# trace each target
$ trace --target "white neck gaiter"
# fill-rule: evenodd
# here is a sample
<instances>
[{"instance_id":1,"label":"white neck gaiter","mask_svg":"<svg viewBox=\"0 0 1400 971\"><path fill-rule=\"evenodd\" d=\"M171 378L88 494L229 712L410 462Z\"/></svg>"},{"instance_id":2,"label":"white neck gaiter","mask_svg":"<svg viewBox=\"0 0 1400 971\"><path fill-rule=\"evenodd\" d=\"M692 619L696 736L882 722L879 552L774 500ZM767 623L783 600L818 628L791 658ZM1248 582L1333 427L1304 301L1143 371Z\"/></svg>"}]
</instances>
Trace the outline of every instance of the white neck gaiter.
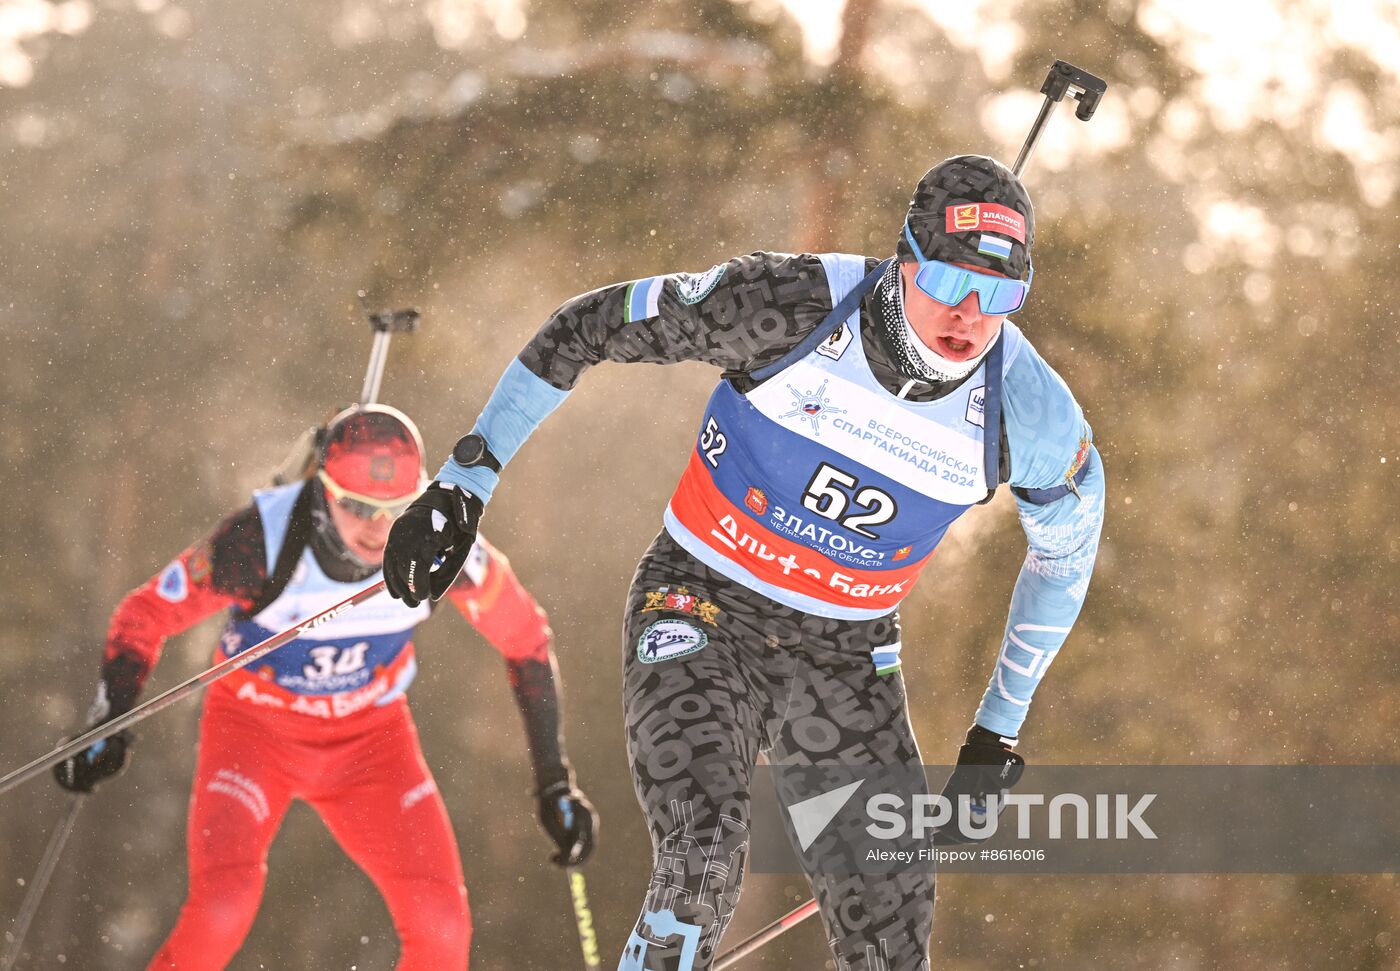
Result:
<instances>
[{"instance_id":1,"label":"white neck gaiter","mask_svg":"<svg viewBox=\"0 0 1400 971\"><path fill-rule=\"evenodd\" d=\"M980 364L996 341L990 340L978 356L963 362L951 361L923 343L911 327L905 315L903 297L903 280L898 261L891 264L882 283L883 296L887 318L892 324L886 329L902 369L910 376L930 384L961 380L973 372Z\"/></svg>"}]
</instances>

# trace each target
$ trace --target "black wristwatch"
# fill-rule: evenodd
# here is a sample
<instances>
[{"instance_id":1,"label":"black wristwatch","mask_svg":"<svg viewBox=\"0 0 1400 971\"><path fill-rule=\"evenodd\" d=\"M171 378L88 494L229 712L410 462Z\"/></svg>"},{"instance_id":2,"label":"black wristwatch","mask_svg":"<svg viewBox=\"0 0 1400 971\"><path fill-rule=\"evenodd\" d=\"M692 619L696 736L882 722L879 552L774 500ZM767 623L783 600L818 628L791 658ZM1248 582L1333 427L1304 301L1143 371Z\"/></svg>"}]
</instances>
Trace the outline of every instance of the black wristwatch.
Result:
<instances>
[{"instance_id":1,"label":"black wristwatch","mask_svg":"<svg viewBox=\"0 0 1400 971\"><path fill-rule=\"evenodd\" d=\"M484 438L476 434L469 434L458 441L452 451L452 459L463 467L484 467L499 474L503 466L492 452Z\"/></svg>"}]
</instances>

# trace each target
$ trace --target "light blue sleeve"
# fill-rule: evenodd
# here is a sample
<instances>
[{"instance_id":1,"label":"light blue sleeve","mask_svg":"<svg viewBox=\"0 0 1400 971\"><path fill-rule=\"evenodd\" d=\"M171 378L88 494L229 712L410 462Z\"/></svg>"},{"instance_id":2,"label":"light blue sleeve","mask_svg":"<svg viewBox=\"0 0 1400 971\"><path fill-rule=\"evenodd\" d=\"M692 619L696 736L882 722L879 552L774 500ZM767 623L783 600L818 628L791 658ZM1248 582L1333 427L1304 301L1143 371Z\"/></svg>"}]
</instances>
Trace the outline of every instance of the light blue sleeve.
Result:
<instances>
[{"instance_id":1,"label":"light blue sleeve","mask_svg":"<svg viewBox=\"0 0 1400 971\"><path fill-rule=\"evenodd\" d=\"M994 672L975 718L978 725L1008 737L1017 737L1035 690L1066 639L1083 605L1096 557L1104 515L1105 481L1102 461L1092 443L1092 432L1067 386L1028 343L1024 342L1005 373L1003 401L1012 466L1011 484L1026 488L1047 488L1063 483L1083 465L1089 466L1077 492L1040 506L1017 497L1020 520L1028 541L1028 551L1013 592L1008 619Z\"/></svg>"},{"instance_id":2,"label":"light blue sleeve","mask_svg":"<svg viewBox=\"0 0 1400 971\"><path fill-rule=\"evenodd\" d=\"M504 372L472 430L486 440L491 451L504 467L543 420L564 401L570 392L556 388L534 374L516 358ZM449 456L437 475L437 481L458 485L485 503L489 501L499 478L498 473L483 467L464 467Z\"/></svg>"}]
</instances>

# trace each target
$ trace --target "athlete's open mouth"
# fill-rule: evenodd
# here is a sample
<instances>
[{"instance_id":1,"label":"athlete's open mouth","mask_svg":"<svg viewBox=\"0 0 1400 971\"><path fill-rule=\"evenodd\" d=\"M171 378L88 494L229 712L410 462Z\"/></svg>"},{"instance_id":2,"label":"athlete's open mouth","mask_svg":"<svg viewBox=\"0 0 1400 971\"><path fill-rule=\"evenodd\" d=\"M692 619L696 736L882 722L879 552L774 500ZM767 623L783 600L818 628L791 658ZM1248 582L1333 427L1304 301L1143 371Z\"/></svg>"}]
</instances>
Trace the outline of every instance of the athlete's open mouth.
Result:
<instances>
[{"instance_id":1,"label":"athlete's open mouth","mask_svg":"<svg viewBox=\"0 0 1400 971\"><path fill-rule=\"evenodd\" d=\"M938 337L941 352L951 360L963 360L969 355L972 348L972 342L948 337Z\"/></svg>"}]
</instances>

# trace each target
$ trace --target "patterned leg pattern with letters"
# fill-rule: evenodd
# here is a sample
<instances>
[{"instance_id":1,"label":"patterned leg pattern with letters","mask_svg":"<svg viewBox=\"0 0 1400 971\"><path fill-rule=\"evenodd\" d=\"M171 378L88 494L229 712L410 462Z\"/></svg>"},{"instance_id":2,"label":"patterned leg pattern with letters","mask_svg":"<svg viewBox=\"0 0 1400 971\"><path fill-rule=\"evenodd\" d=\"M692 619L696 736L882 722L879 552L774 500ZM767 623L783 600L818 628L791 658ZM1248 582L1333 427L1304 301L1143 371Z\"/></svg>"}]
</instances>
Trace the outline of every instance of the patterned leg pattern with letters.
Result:
<instances>
[{"instance_id":1,"label":"patterned leg pattern with letters","mask_svg":"<svg viewBox=\"0 0 1400 971\"><path fill-rule=\"evenodd\" d=\"M633 780L653 841L654 869L643 911L624 949L619 971L708 971L739 896L749 838L751 773L761 750L769 750L773 763L899 766L923 780L899 674L876 675L872 652L898 644L899 630L895 615L864 622L833 621L787 608L730 581L694 560L662 533L642 560L629 595L624 626L624 707ZM926 971L933 907L933 874L859 874L847 868L826 875L820 865L807 867L841 971Z\"/></svg>"}]
</instances>

